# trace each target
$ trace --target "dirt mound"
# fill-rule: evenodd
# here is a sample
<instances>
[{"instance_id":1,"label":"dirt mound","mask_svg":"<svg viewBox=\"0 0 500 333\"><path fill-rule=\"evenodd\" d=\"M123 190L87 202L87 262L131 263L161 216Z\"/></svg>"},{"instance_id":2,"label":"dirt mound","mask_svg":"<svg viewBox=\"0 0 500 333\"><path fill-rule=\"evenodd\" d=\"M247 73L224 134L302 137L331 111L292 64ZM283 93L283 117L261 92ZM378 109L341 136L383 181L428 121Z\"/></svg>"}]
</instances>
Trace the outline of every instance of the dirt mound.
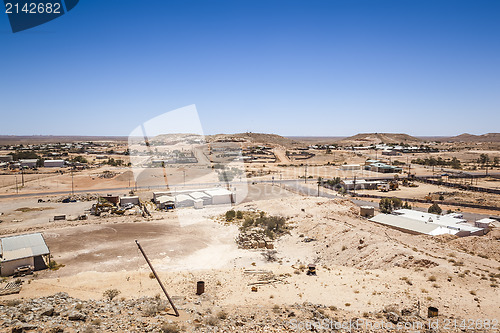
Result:
<instances>
[{"instance_id":1,"label":"dirt mound","mask_svg":"<svg viewBox=\"0 0 500 333\"><path fill-rule=\"evenodd\" d=\"M124 181L133 180L134 179L134 175L132 171L129 170L129 171L124 172L120 174L114 178L116 181L120 181L120 182Z\"/></svg>"}]
</instances>

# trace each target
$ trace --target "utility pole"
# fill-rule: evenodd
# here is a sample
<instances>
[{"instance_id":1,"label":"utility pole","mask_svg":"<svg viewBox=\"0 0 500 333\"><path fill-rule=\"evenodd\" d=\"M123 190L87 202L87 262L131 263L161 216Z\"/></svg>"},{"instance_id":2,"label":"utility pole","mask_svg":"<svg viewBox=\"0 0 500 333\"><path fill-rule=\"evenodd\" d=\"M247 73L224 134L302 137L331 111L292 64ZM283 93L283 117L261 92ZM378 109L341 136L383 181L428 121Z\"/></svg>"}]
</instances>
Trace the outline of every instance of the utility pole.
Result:
<instances>
[{"instance_id":1,"label":"utility pole","mask_svg":"<svg viewBox=\"0 0 500 333\"><path fill-rule=\"evenodd\" d=\"M15 178L16 188L16 193L18 194L19 193L18 189L17 176L16 174Z\"/></svg>"},{"instance_id":2,"label":"utility pole","mask_svg":"<svg viewBox=\"0 0 500 333\"><path fill-rule=\"evenodd\" d=\"M307 181L307 163L305 166L304 182L305 184Z\"/></svg>"},{"instance_id":3,"label":"utility pole","mask_svg":"<svg viewBox=\"0 0 500 333\"><path fill-rule=\"evenodd\" d=\"M353 185L353 190L354 196L356 193L355 194L356 187L356 176L354 176Z\"/></svg>"},{"instance_id":4,"label":"utility pole","mask_svg":"<svg viewBox=\"0 0 500 333\"><path fill-rule=\"evenodd\" d=\"M74 193L74 171L72 167L71 171L72 183L72 187L71 194L73 197Z\"/></svg>"},{"instance_id":5,"label":"utility pole","mask_svg":"<svg viewBox=\"0 0 500 333\"><path fill-rule=\"evenodd\" d=\"M25 167L21 166L22 181L22 187L24 187L24 168Z\"/></svg>"},{"instance_id":6,"label":"utility pole","mask_svg":"<svg viewBox=\"0 0 500 333\"><path fill-rule=\"evenodd\" d=\"M142 247L136 239L135 242L144 257L150 268L152 272L160 286L167 298L175 313L177 317L179 317L179 313L172 300L168 294L163 284L159 278L150 261L149 260Z\"/></svg>"}]
</instances>

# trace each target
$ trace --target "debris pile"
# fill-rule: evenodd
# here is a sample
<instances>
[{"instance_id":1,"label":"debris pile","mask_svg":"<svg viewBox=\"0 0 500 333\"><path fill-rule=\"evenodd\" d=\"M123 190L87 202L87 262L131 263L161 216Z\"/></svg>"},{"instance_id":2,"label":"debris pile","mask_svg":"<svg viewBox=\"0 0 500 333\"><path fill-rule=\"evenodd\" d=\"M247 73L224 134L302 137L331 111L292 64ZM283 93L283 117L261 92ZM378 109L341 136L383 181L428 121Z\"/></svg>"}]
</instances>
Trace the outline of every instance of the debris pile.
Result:
<instances>
[{"instance_id":1,"label":"debris pile","mask_svg":"<svg viewBox=\"0 0 500 333\"><path fill-rule=\"evenodd\" d=\"M65 203L70 202L74 202L81 201L79 202L88 201L96 201L99 196L98 194L94 193L84 193L80 194L74 194L70 196L58 197L60 198L55 199L55 202L63 202Z\"/></svg>"},{"instance_id":2,"label":"debris pile","mask_svg":"<svg viewBox=\"0 0 500 333\"><path fill-rule=\"evenodd\" d=\"M244 249L274 249L274 244L272 240L264 235L261 230L255 230L258 228L253 228L255 229L241 231L237 237L236 242L239 248Z\"/></svg>"}]
</instances>

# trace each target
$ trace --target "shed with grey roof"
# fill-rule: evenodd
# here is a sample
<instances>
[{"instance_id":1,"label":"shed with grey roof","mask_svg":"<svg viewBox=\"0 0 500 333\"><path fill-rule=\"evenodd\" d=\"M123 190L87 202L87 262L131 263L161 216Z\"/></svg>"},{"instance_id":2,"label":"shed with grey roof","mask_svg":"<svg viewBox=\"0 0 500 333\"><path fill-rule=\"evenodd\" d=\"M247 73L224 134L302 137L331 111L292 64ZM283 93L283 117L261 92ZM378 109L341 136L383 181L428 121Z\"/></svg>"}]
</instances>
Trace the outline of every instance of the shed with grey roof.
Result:
<instances>
[{"instance_id":1,"label":"shed with grey roof","mask_svg":"<svg viewBox=\"0 0 500 333\"><path fill-rule=\"evenodd\" d=\"M0 276L8 276L13 275L18 267L29 265L34 270L39 270L47 268L47 265L50 259L50 252L41 233L35 233L31 234L19 235L0 238L1 253L0 258Z\"/></svg>"}]
</instances>

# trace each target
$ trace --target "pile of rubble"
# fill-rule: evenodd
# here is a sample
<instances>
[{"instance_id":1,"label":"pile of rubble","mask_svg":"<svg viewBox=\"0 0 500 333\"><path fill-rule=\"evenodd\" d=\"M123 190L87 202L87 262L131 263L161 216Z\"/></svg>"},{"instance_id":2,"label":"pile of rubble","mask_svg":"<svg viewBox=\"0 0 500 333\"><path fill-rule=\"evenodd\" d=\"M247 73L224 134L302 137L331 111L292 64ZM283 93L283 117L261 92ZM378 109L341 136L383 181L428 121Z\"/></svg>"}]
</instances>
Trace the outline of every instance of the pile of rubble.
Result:
<instances>
[{"instance_id":1,"label":"pile of rubble","mask_svg":"<svg viewBox=\"0 0 500 333\"><path fill-rule=\"evenodd\" d=\"M274 243L270 238L266 237L262 230L258 228L254 228L250 230L241 230L239 234L236 239L236 244L237 242L239 248L244 249L274 249Z\"/></svg>"},{"instance_id":2,"label":"pile of rubble","mask_svg":"<svg viewBox=\"0 0 500 333\"><path fill-rule=\"evenodd\" d=\"M58 202L75 202L80 201L78 202L89 201L94 201L98 199L99 195L95 193L84 193L80 194L74 194L70 196L59 197L53 201Z\"/></svg>"}]
</instances>

